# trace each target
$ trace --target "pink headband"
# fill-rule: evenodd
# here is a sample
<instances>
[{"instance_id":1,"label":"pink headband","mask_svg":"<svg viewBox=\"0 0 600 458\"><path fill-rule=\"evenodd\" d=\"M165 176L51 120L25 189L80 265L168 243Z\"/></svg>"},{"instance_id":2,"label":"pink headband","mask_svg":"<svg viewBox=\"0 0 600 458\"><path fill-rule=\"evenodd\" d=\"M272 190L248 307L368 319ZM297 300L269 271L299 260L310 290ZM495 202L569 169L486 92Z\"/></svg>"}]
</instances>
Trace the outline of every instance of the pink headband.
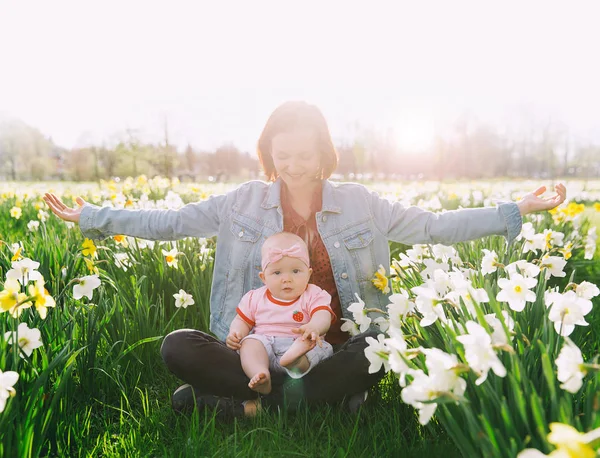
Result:
<instances>
[{"instance_id":1,"label":"pink headband","mask_svg":"<svg viewBox=\"0 0 600 458\"><path fill-rule=\"evenodd\" d=\"M270 248L268 249L265 257L266 259L263 258L262 263L262 270L265 271L266 267L271 263L277 262L285 256L298 258L308 266L309 266L309 260L305 250L302 249L299 244L295 244L290 247L286 249L274 248Z\"/></svg>"}]
</instances>

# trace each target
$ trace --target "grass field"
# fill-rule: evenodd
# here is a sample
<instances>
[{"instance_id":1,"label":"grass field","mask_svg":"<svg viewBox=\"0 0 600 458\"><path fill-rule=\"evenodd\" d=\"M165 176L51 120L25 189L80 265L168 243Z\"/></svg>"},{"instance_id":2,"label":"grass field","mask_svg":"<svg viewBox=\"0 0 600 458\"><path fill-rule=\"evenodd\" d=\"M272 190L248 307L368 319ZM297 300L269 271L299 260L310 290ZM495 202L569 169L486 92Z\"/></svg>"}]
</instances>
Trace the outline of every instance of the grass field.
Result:
<instances>
[{"instance_id":1,"label":"grass field","mask_svg":"<svg viewBox=\"0 0 600 458\"><path fill-rule=\"evenodd\" d=\"M181 457L384 457L461 456L452 436L436 417L425 426L419 424L417 410L401 401L398 380L390 372L381 384L371 390L368 402L354 415L343 406L324 405L301 408L298 412L269 411L257 418L221 421L209 410L182 417L170 409L170 395L181 382L168 373L158 353L163 336L181 327L207 330L209 296L215 241L192 239L140 248L134 239L119 240L111 238L97 244L97 257L84 251L82 234L76 227L70 228L53 216L46 219L38 193L24 188L15 193L4 191L0 201L0 265L1 281L11 268L15 254L9 246L22 242L22 256L39 262L46 288L57 302L44 320L33 306L24 310L18 318L6 313L0 314L0 336L15 330L20 322L40 330L43 345L21 359L15 346L0 338L0 370L20 373L15 396L9 399L0 417L0 456ZM539 393L553 392L561 413L553 418L554 400L541 396L542 413L526 413L530 425L540 420L544 426L518 439L538 446L550 420L574 421L578 428L600 427L600 419L588 395L564 397L555 379L550 389L547 380L537 388ZM577 329L572 338L581 344L587 361L600 349L600 317L595 309L587 318L591 326ZM456 425L470 441L499 444L510 435L496 422L488 432L482 426L480 438L469 436L480 427L460 422ZM463 258L479 265L483 248L502 250L503 238L491 237L475 244L460 244L456 247ZM581 251L574 251L572 265L577 267L574 282L586 280L599 283L600 266L597 261L585 261ZM93 273L96 268L102 284L90 298L74 299L73 288L77 279ZM88 191L87 199L96 202L121 200L118 190ZM177 309L173 295L182 289L194 296L195 305ZM539 373L542 362L536 355L523 355L522 362L527 373ZM208 196L213 190L199 186L180 195L187 201ZM175 246L179 251L177 268L168 266L162 251ZM501 391L510 386L491 374L486 386ZM164 196L170 186L150 182L150 195ZM600 213L588 206L584 214L600 228ZM433 195L421 190L412 197L432 202ZM135 184L123 196L141 198ZM471 399L473 409L488 402L475 397ZM20 219L10 216L13 207L21 208ZM451 407L439 416L447 421L447 412L464 413ZM510 456L498 444L496 456ZM30 221L40 221L38 229L28 228ZM115 261L125 252L126 266ZM539 386L534 376L526 383ZM496 285L488 281L485 286L491 291ZM395 254L407 247L393 246ZM442 202L461 198L449 195ZM516 362L505 355L503 363ZM66 200L77 191L66 191ZM555 353L560 342L552 340ZM565 286L568 277L555 284ZM489 421L498 415L488 412ZM431 340L438 339L433 329Z\"/></svg>"}]
</instances>

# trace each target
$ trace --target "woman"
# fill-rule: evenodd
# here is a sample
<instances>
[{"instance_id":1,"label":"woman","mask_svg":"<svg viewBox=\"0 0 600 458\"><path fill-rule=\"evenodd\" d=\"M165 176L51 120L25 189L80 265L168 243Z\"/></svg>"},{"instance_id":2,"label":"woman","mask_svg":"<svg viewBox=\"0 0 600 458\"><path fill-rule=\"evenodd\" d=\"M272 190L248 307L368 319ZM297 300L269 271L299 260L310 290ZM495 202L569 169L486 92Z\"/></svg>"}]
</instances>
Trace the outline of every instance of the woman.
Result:
<instances>
[{"instance_id":1,"label":"woman","mask_svg":"<svg viewBox=\"0 0 600 458\"><path fill-rule=\"evenodd\" d=\"M178 210L127 210L92 206L77 198L79 208L69 208L51 193L43 197L55 214L67 221L78 222L84 235L96 239L122 234L153 240L173 240L185 237L207 237L218 235L211 298L210 329L217 338L200 331L186 329L175 331L165 337L161 350L162 356L169 369L188 384L178 388L173 397L173 406L180 409L195 402L204 405L219 405L224 413L254 415L240 401L255 399L256 393L250 390L237 353L224 344L239 301L245 293L260 286L260 251L263 241L272 234L283 231L295 233L308 243L313 271L312 282L332 295L332 307L338 318L325 337L338 350L298 382L290 379L272 380L273 390L262 402L273 405L295 405L300 399L309 402L332 402L350 398L353 405L360 405L367 391L384 373L368 374L368 360L364 357L365 339L374 330L351 338L339 329L348 307L358 295L370 306L384 308L388 302L387 297L373 287L371 280L379 265L389 265L389 240L410 244L425 243L449 244L496 234L506 235L509 243L519 234L524 214L553 208L565 200L566 190L562 183L556 186L557 195L548 199L539 198L546 188L541 187L518 202L501 203L495 208L464 209L437 214L387 201L359 184L335 184L327 180L337 166L337 157L325 119L317 107L303 102L286 102L275 110L269 118L258 142L258 155L269 182L251 181L224 195L214 196L205 201L189 204Z\"/></svg>"}]
</instances>

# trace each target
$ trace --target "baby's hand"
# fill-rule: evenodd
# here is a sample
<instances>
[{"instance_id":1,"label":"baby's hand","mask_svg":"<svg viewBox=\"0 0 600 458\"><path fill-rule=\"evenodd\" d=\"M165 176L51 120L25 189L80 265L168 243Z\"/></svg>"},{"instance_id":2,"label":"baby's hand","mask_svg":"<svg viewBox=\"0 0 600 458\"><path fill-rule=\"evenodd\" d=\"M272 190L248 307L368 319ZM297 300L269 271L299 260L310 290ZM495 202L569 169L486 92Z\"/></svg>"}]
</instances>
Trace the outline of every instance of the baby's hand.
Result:
<instances>
[{"instance_id":1,"label":"baby's hand","mask_svg":"<svg viewBox=\"0 0 600 458\"><path fill-rule=\"evenodd\" d=\"M298 328L292 329L292 333L293 332L297 334L302 334L301 339L304 340L312 340L321 347L323 346L322 339L317 330L312 327L309 322L308 324L303 325Z\"/></svg>"},{"instance_id":2,"label":"baby's hand","mask_svg":"<svg viewBox=\"0 0 600 458\"><path fill-rule=\"evenodd\" d=\"M241 338L238 332L231 332L226 338L226 343L227 347L233 350L239 350L241 347L241 343L240 345Z\"/></svg>"}]
</instances>

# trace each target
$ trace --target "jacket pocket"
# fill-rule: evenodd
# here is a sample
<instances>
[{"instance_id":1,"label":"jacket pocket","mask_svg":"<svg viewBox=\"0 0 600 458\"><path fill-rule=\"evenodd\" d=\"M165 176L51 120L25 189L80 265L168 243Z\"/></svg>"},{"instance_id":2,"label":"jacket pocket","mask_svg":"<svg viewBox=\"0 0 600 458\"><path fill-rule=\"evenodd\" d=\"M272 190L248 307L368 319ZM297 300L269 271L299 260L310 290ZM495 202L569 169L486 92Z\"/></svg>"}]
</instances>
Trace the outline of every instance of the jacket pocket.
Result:
<instances>
[{"instance_id":1,"label":"jacket pocket","mask_svg":"<svg viewBox=\"0 0 600 458\"><path fill-rule=\"evenodd\" d=\"M375 259L373 249L373 243L374 236L373 232L370 228L366 228L343 238L345 246L348 250L352 259L354 266L356 279L359 281L369 281L374 273L374 267Z\"/></svg>"},{"instance_id":2,"label":"jacket pocket","mask_svg":"<svg viewBox=\"0 0 600 458\"><path fill-rule=\"evenodd\" d=\"M241 222L242 221L233 220L231 224L230 229L233 235L235 240L242 242L249 242L254 243L261 237L261 232L245 223Z\"/></svg>"}]
</instances>

